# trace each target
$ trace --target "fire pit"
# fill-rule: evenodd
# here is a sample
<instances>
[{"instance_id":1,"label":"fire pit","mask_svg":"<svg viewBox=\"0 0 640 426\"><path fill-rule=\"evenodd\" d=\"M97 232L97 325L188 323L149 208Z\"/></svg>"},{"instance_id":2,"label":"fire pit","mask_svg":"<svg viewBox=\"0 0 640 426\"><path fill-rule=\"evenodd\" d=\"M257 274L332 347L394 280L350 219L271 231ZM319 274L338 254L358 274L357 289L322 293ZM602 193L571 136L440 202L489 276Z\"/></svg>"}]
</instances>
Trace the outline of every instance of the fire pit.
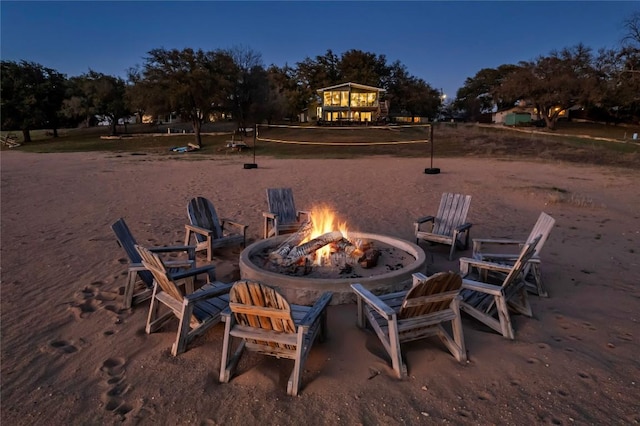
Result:
<instances>
[{"instance_id":1,"label":"fire pit","mask_svg":"<svg viewBox=\"0 0 640 426\"><path fill-rule=\"evenodd\" d=\"M293 304L311 305L324 292L333 291L332 304L354 303L355 298L351 291L350 284L358 282L375 293L387 293L404 289L411 283L411 274L418 272L426 273L426 257L424 251L417 245L400 239L384 235L367 233L348 232L349 240L356 241L374 249L373 258L377 256L375 265L367 264L367 257L371 252L364 253L354 261L346 254L334 253L330 255L334 260L338 259L338 264L328 265L310 264L309 260L292 259L291 257L274 255L287 241L292 239L292 235L284 235L258 241L246 247L241 254L239 265L241 278L260 281L276 288ZM313 239L306 246L313 245Z\"/></svg>"}]
</instances>

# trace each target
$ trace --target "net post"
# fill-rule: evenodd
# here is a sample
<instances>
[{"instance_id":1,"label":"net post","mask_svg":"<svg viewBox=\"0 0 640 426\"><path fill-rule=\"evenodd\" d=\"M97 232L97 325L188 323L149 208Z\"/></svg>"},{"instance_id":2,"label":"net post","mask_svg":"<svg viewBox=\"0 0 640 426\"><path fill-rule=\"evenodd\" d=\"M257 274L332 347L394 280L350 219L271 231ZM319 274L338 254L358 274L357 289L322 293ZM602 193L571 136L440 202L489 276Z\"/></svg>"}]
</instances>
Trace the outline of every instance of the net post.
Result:
<instances>
[{"instance_id":1,"label":"net post","mask_svg":"<svg viewBox=\"0 0 640 426\"><path fill-rule=\"evenodd\" d=\"M429 141L431 146L430 149L430 166L429 168L425 168L424 173L433 175L434 174L439 174L440 172L440 168L434 168L433 165L434 146L433 131L433 121L430 125L430 134Z\"/></svg>"},{"instance_id":2,"label":"net post","mask_svg":"<svg viewBox=\"0 0 640 426\"><path fill-rule=\"evenodd\" d=\"M257 122L254 126L254 134L252 152L253 150L253 163L245 163L243 167L245 168L243 169L251 169L258 168L258 166L256 162L256 155L255 151L257 138L258 126Z\"/></svg>"}]
</instances>

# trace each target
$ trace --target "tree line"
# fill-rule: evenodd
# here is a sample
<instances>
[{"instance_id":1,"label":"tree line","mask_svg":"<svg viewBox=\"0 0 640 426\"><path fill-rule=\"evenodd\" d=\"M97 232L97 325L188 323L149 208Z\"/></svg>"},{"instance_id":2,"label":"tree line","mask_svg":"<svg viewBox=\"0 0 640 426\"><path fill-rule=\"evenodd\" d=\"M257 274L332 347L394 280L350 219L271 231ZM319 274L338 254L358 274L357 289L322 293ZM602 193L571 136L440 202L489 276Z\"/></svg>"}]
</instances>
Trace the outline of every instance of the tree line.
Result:
<instances>
[{"instance_id":1,"label":"tree line","mask_svg":"<svg viewBox=\"0 0 640 426\"><path fill-rule=\"evenodd\" d=\"M479 70L474 77L467 78L462 88L458 90L456 98L452 105L454 109L465 111L468 119L476 122L481 114L494 108L501 110L512 106L519 101L524 101L535 107L548 128L553 129L561 112L575 106L583 106L592 116L603 117L606 121L625 122L638 122L640 118L640 12L636 12L623 23L626 32L618 49L601 49L596 53L582 44L552 52L546 56L540 56L534 60Z\"/></svg>"},{"instance_id":2,"label":"tree line","mask_svg":"<svg viewBox=\"0 0 640 426\"><path fill-rule=\"evenodd\" d=\"M259 52L242 46L208 51L190 49L152 49L144 58L143 64L130 68L125 79L92 71L69 78L55 70L30 61L1 61L0 109L2 130L22 130L24 142L30 142L30 130L51 129L55 138L59 128L96 125L97 116L109 120L112 135L116 133L118 120L133 116L175 113L193 126L196 144L201 147L201 126L213 116L230 112L241 129L263 121L272 122L286 118L294 120L301 111L317 103L316 89L351 81L385 89L391 115L436 118L443 108L441 93L422 79L410 74L400 61L389 63L384 55L352 49L338 56L329 49L324 55L308 57L292 66L265 66ZM519 101L525 101L535 106L549 128L554 128L559 111L578 105L613 116L618 121L637 120L640 116L640 11L624 22L626 34L618 49L601 49L595 55L591 49L581 44L516 64L505 64L493 69L483 69L467 79L447 108L468 120L477 121L481 113L512 106Z\"/></svg>"}]
</instances>

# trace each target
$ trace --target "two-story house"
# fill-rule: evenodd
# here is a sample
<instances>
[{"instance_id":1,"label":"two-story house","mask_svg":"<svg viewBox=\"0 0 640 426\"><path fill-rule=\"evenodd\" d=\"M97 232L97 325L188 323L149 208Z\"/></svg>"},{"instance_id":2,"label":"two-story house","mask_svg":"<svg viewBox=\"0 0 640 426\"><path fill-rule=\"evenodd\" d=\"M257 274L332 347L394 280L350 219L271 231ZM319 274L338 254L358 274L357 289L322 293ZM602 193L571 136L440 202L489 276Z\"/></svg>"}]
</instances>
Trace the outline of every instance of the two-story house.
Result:
<instances>
[{"instance_id":1,"label":"two-story house","mask_svg":"<svg viewBox=\"0 0 640 426\"><path fill-rule=\"evenodd\" d=\"M387 117L388 113L388 102L380 99L387 90L370 86L349 82L316 90L321 100L321 106L318 106L317 116L321 120L328 122L375 122Z\"/></svg>"}]
</instances>

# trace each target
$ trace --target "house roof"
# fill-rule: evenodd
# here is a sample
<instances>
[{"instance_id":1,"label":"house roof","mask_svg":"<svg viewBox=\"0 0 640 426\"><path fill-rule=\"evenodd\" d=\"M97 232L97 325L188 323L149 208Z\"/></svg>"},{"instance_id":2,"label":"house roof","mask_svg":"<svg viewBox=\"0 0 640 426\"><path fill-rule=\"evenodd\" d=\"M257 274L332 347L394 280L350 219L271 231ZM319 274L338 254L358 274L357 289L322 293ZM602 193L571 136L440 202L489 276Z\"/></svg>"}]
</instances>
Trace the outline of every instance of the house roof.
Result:
<instances>
[{"instance_id":1,"label":"house roof","mask_svg":"<svg viewBox=\"0 0 640 426\"><path fill-rule=\"evenodd\" d=\"M364 85L356 83L349 82L340 84L319 89L317 89L318 94L319 93L330 90L347 87L351 87L359 89L367 90L371 91L386 92L386 89L378 88L371 86Z\"/></svg>"}]
</instances>

